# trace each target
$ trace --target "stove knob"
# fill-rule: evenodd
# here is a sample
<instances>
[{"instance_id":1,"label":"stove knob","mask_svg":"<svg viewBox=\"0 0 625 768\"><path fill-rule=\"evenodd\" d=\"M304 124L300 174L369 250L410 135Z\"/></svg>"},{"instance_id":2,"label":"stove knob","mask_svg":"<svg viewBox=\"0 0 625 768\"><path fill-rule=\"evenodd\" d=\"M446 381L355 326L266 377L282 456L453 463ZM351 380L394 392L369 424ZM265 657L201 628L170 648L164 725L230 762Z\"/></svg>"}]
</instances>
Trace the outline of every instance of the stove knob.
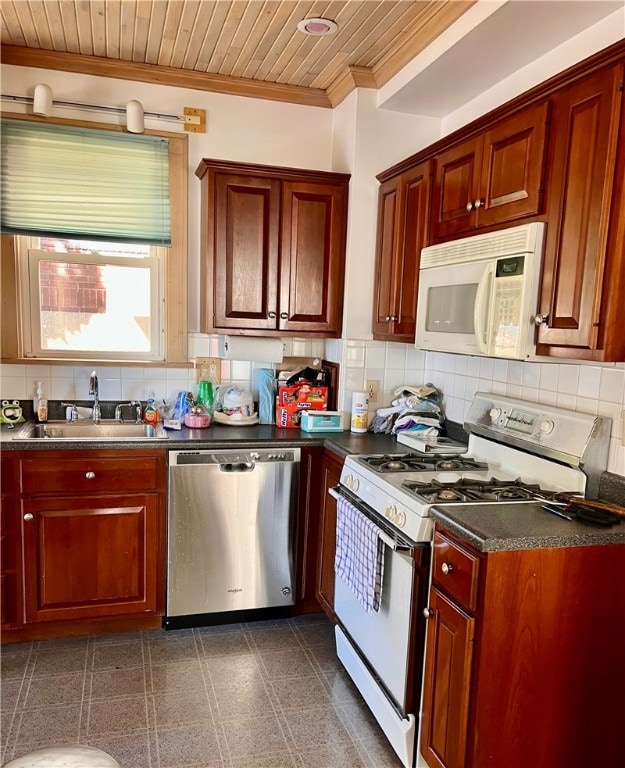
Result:
<instances>
[{"instance_id":1,"label":"stove knob","mask_svg":"<svg viewBox=\"0 0 625 768\"><path fill-rule=\"evenodd\" d=\"M352 485L352 490L355 492L357 492L359 488L359 479L357 478L353 478Z\"/></svg>"},{"instance_id":2,"label":"stove knob","mask_svg":"<svg viewBox=\"0 0 625 768\"><path fill-rule=\"evenodd\" d=\"M555 426L553 420L548 420L541 423L540 427L540 431L545 435L550 434L553 430Z\"/></svg>"},{"instance_id":3,"label":"stove knob","mask_svg":"<svg viewBox=\"0 0 625 768\"><path fill-rule=\"evenodd\" d=\"M351 474L345 477L345 485L351 490L353 490L353 484L354 480Z\"/></svg>"},{"instance_id":4,"label":"stove knob","mask_svg":"<svg viewBox=\"0 0 625 768\"><path fill-rule=\"evenodd\" d=\"M403 528L405 526L406 522L406 516L404 512L401 511L396 514L395 523L399 528Z\"/></svg>"},{"instance_id":5,"label":"stove knob","mask_svg":"<svg viewBox=\"0 0 625 768\"><path fill-rule=\"evenodd\" d=\"M441 566L441 570L444 575L449 575L453 570L453 566L444 562L443 562Z\"/></svg>"},{"instance_id":6,"label":"stove knob","mask_svg":"<svg viewBox=\"0 0 625 768\"><path fill-rule=\"evenodd\" d=\"M497 407L495 407L490 410L489 414L493 422L497 421L500 417L502 413L501 409Z\"/></svg>"}]
</instances>

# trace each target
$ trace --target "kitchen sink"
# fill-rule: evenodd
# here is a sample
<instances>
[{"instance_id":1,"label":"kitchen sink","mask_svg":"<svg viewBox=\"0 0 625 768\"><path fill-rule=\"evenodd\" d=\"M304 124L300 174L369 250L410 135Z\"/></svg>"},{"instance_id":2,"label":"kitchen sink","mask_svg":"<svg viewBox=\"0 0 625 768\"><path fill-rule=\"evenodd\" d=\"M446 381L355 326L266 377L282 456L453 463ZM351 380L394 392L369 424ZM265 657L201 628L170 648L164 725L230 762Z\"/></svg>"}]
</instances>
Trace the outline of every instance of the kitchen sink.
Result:
<instances>
[{"instance_id":1,"label":"kitchen sink","mask_svg":"<svg viewBox=\"0 0 625 768\"><path fill-rule=\"evenodd\" d=\"M72 422L62 421L51 421L44 424L28 423L12 438L16 440L58 440L79 441L150 440L168 438L167 432L161 426L139 423L125 423L114 420L103 420L98 423L88 420Z\"/></svg>"}]
</instances>

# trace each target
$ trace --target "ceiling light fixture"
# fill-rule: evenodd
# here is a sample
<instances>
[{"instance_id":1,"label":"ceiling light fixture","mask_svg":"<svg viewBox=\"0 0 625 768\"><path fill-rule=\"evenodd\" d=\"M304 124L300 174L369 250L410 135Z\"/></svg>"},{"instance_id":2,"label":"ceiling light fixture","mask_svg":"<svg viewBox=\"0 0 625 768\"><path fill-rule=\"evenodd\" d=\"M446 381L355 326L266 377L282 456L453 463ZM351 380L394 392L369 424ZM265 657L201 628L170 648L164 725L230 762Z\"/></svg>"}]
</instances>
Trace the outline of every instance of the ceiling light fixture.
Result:
<instances>
[{"instance_id":1,"label":"ceiling light fixture","mask_svg":"<svg viewBox=\"0 0 625 768\"><path fill-rule=\"evenodd\" d=\"M336 32L339 26L333 21L322 18L308 18L299 22L297 26L298 30L310 36L320 36L332 34Z\"/></svg>"}]
</instances>

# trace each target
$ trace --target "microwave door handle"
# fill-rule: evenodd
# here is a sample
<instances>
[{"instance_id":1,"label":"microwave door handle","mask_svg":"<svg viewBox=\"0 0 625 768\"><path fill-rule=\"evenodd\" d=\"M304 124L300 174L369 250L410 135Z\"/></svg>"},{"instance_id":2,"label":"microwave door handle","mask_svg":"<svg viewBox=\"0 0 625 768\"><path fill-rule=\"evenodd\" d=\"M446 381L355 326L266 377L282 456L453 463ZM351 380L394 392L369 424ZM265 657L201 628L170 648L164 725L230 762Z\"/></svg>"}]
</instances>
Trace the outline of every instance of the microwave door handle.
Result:
<instances>
[{"instance_id":1,"label":"microwave door handle","mask_svg":"<svg viewBox=\"0 0 625 768\"><path fill-rule=\"evenodd\" d=\"M486 336L488 328L488 317L491 300L492 285L494 270L494 264L490 263L486 268L484 273L480 279L477 290L476 295L474 311L474 329L478 347L478 351L484 354L488 354L488 345Z\"/></svg>"}]
</instances>

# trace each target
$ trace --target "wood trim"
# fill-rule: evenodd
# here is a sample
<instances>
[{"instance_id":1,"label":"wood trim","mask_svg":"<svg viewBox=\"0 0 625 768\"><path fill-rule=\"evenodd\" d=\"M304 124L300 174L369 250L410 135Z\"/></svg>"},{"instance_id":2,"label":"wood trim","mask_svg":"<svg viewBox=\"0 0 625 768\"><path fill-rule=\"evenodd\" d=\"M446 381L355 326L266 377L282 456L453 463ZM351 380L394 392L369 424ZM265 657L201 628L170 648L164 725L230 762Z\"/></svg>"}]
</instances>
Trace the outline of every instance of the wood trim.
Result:
<instances>
[{"instance_id":1,"label":"wood trim","mask_svg":"<svg viewBox=\"0 0 625 768\"><path fill-rule=\"evenodd\" d=\"M359 87L376 89L378 85L372 70L366 67L350 66L339 75L327 88L326 92L333 108L339 105L354 89Z\"/></svg>"},{"instance_id":2,"label":"wood trim","mask_svg":"<svg viewBox=\"0 0 625 768\"><path fill-rule=\"evenodd\" d=\"M625 39L624 39L563 71L462 127L380 173L376 177L379 182L383 182L409 169L415 165L468 138L484 131L495 123L516 111L534 102L548 97L557 91L594 72L622 60L625 55Z\"/></svg>"},{"instance_id":3,"label":"wood trim","mask_svg":"<svg viewBox=\"0 0 625 768\"><path fill-rule=\"evenodd\" d=\"M19 346L18 319L17 288L18 284L15 254L15 238L10 235L2 234L0 244L0 251L1 265L0 270L2 290L0 292L0 346L2 357L10 360L18 357L20 353Z\"/></svg>"},{"instance_id":4,"label":"wood trim","mask_svg":"<svg viewBox=\"0 0 625 768\"><path fill-rule=\"evenodd\" d=\"M238 174L248 174L260 177L285 180L303 180L318 181L326 183L348 183L352 175L343 173L287 167L274 166L259 164L234 162L217 159L203 158L200 162L195 172L196 176L201 179L210 168L216 171Z\"/></svg>"},{"instance_id":5,"label":"wood trim","mask_svg":"<svg viewBox=\"0 0 625 768\"><path fill-rule=\"evenodd\" d=\"M33 49L20 46L2 45L2 64L71 72L204 91L331 109L331 104L325 91L319 89L258 81L247 78L235 78L222 75L122 60L115 60L101 57Z\"/></svg>"}]
</instances>

